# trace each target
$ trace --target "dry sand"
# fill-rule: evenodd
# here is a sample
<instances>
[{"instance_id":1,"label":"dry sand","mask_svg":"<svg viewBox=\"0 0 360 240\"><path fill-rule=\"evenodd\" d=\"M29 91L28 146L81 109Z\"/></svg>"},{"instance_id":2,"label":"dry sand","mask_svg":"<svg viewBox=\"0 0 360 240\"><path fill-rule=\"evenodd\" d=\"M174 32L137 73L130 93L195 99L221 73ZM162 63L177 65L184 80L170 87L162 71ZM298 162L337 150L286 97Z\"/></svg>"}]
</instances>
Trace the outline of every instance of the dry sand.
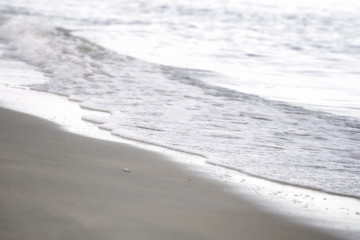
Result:
<instances>
[{"instance_id":1,"label":"dry sand","mask_svg":"<svg viewBox=\"0 0 360 240\"><path fill-rule=\"evenodd\" d=\"M264 211L243 199L226 191L225 186L208 179L203 178L158 154L122 144L92 139L68 133L51 123L31 116L0 108L0 240L20 239L24 240L77 239L95 240L120 239L129 240L154 239L158 240L195 239L267 240L300 239L328 240L336 238L308 227L303 226ZM124 172L123 168L128 168L131 172Z\"/></svg>"}]
</instances>

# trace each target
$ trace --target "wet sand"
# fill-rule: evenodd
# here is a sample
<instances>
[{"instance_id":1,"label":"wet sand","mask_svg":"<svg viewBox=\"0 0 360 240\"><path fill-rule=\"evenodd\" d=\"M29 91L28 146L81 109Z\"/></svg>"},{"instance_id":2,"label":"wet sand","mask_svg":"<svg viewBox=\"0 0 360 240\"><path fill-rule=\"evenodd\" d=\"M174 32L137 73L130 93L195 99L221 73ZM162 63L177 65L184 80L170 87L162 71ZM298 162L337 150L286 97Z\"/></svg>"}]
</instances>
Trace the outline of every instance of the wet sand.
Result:
<instances>
[{"instance_id":1,"label":"wet sand","mask_svg":"<svg viewBox=\"0 0 360 240\"><path fill-rule=\"evenodd\" d=\"M264 211L235 194L231 194L225 186L212 180L206 179L191 171L184 166L170 161L162 155L123 144L103 141L68 133L53 123L31 116L0 108L0 239L5 240L21 239L36 240L60 239L95 240L119 239L154 240L198 239L283 240L287 239L296 240L304 239L325 240L338 239L330 235L309 227L294 223L284 218ZM124 168L130 169L125 173Z\"/></svg>"}]
</instances>

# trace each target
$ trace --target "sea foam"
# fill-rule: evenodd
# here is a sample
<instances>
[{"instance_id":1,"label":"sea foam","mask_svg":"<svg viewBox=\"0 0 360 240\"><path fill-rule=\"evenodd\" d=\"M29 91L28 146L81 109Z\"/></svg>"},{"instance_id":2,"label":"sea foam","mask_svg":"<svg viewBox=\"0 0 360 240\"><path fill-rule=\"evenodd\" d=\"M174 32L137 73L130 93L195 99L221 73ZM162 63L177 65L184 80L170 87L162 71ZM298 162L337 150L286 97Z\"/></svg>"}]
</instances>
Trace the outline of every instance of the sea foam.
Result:
<instances>
[{"instance_id":1,"label":"sea foam","mask_svg":"<svg viewBox=\"0 0 360 240\"><path fill-rule=\"evenodd\" d=\"M359 164L356 158L360 151L360 123L355 119L315 111L311 111L280 102L270 101L260 97L206 84L206 78L220 78L218 74L208 71L171 67L147 62L112 52L81 38L73 36L70 30L54 27L26 17L10 17L0 26L0 37L9 45L5 54L9 57L19 59L35 66L47 76L48 81L40 84L30 84L31 88L67 96L70 100L78 101L81 107L111 113L107 117L88 115L81 117L85 120L98 123L100 128L109 130L112 134L131 139L195 154L206 157L208 163L226 168L235 169L244 173L272 181L281 182L346 196L360 198L359 185Z\"/></svg>"}]
</instances>

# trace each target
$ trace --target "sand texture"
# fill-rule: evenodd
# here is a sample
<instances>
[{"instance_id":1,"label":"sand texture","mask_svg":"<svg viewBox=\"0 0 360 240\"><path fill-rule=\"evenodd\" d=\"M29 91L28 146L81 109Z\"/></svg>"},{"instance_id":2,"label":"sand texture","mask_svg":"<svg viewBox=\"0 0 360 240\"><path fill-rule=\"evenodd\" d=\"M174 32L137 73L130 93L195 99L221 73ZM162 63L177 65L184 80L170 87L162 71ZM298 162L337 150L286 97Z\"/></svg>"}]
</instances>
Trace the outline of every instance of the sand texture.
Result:
<instances>
[{"instance_id":1,"label":"sand texture","mask_svg":"<svg viewBox=\"0 0 360 240\"><path fill-rule=\"evenodd\" d=\"M164 156L123 144L108 142L84 137L65 132L60 127L38 118L4 109L0 109L0 240L48 240L52 239L77 240L106 240L110 239L139 240L178 240L210 240L236 239L243 240L298 240L302 239L329 240L336 238L308 227L303 226L264 211L238 196L229 192L224 185L202 177L180 165L170 161Z\"/></svg>"}]
</instances>

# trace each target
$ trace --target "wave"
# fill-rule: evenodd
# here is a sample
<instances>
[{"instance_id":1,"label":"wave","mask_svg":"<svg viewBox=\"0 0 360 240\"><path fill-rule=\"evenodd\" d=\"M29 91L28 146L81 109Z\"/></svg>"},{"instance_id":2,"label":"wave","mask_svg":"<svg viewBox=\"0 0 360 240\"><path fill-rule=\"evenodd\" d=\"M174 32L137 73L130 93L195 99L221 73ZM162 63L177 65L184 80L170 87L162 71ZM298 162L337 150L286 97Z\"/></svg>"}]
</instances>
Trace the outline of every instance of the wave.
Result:
<instances>
[{"instance_id":1,"label":"wave","mask_svg":"<svg viewBox=\"0 0 360 240\"><path fill-rule=\"evenodd\" d=\"M261 97L211 85L205 81L209 78L218 78L221 82L221 75L210 71L172 67L147 62L128 56L118 54L93 43L86 39L73 36L69 30L52 26L23 16L12 16L0 19L0 39L8 45L6 55L26 62L36 67L48 77L48 82L30 86L35 90L45 91L66 96L70 100L79 102L81 107L111 113L108 117L85 115L82 119L98 123L99 127L110 131L115 135L207 157L208 163L245 172L252 175L298 186L305 186L342 195L360 197L359 159L352 157L360 154L360 132L358 120L310 110L280 102L267 100Z\"/></svg>"}]
</instances>

